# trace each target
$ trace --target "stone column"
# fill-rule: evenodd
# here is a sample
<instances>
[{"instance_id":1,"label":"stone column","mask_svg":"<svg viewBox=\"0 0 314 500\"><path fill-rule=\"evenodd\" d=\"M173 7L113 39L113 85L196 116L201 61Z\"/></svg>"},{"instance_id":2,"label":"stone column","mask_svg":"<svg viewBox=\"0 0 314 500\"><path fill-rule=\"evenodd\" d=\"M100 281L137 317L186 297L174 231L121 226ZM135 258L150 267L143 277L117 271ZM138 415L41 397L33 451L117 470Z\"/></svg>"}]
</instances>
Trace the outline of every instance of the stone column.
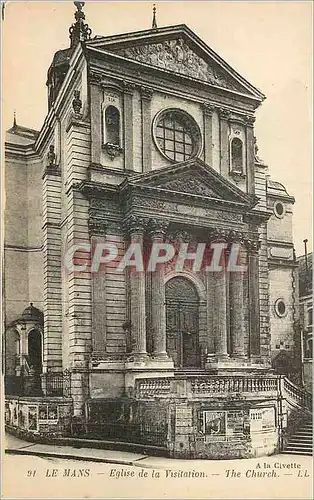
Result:
<instances>
[{"instance_id":1,"label":"stone column","mask_svg":"<svg viewBox=\"0 0 314 500\"><path fill-rule=\"evenodd\" d=\"M224 360L228 358L227 329L227 297L226 293L227 287L227 282L226 259L225 251L223 251L220 260L221 270L213 272L213 298L214 314L213 323L215 339L215 347L216 355L218 360ZM215 231L215 235L211 237L211 243L226 243L226 236L224 231Z\"/></svg>"},{"instance_id":2,"label":"stone column","mask_svg":"<svg viewBox=\"0 0 314 500\"><path fill-rule=\"evenodd\" d=\"M124 168L127 170L134 170L133 163L133 94L135 85L124 81L123 88L123 103L124 111L123 115L124 131Z\"/></svg>"},{"instance_id":3,"label":"stone column","mask_svg":"<svg viewBox=\"0 0 314 500\"><path fill-rule=\"evenodd\" d=\"M133 347L134 360L144 360L147 358L146 337L146 311L145 288L145 270L137 269L134 267L130 269L130 288L131 310L131 327ZM144 232L147 222L146 220L139 217L132 216L128 221L131 245L138 245L143 255L143 240Z\"/></svg>"},{"instance_id":4,"label":"stone column","mask_svg":"<svg viewBox=\"0 0 314 500\"><path fill-rule=\"evenodd\" d=\"M219 108L220 130L220 172L223 177L227 178L229 174L230 169L229 146L229 123L228 121L230 117L230 111L225 108Z\"/></svg>"},{"instance_id":5,"label":"stone column","mask_svg":"<svg viewBox=\"0 0 314 500\"><path fill-rule=\"evenodd\" d=\"M142 120L142 171L147 172L151 171L152 167L152 151L151 128L151 99L154 91L150 88L145 87L141 87L141 98Z\"/></svg>"},{"instance_id":6,"label":"stone column","mask_svg":"<svg viewBox=\"0 0 314 500\"><path fill-rule=\"evenodd\" d=\"M244 292L243 281L244 277L242 271L230 269L229 292L230 314L230 331L231 335L232 357L235 358L241 359L245 357L244 344ZM230 242L239 245L240 250L237 265L243 265L244 249L241 243L238 239L235 239Z\"/></svg>"},{"instance_id":7,"label":"stone column","mask_svg":"<svg viewBox=\"0 0 314 500\"><path fill-rule=\"evenodd\" d=\"M208 165L212 166L213 160L212 162L213 157L212 153L213 149L212 142L213 142L212 137L212 117L215 107L210 104L205 102L203 105L203 110L204 132L204 160Z\"/></svg>"},{"instance_id":8,"label":"stone column","mask_svg":"<svg viewBox=\"0 0 314 500\"><path fill-rule=\"evenodd\" d=\"M153 356L158 359L165 360L169 360L166 349L166 321L165 296L164 263L156 264L156 269L152 274L152 283L151 281L152 292L151 296L152 300L152 305L151 314L153 334ZM168 224L164 222L151 219L150 224L151 245L163 243Z\"/></svg>"},{"instance_id":9,"label":"stone column","mask_svg":"<svg viewBox=\"0 0 314 500\"><path fill-rule=\"evenodd\" d=\"M254 145L254 128L253 128L255 120L255 116L245 116L246 130L246 159L247 181L247 191L250 195L255 193L255 168Z\"/></svg>"}]
</instances>

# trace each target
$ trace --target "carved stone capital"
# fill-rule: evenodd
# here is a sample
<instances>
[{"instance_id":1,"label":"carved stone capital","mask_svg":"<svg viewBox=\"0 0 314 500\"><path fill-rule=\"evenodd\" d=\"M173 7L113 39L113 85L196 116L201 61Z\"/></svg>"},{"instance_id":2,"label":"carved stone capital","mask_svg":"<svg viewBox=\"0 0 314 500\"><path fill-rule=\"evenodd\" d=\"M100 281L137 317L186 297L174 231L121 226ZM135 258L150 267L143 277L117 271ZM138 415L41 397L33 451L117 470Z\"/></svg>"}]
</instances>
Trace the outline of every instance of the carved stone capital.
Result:
<instances>
[{"instance_id":1,"label":"carved stone capital","mask_svg":"<svg viewBox=\"0 0 314 500\"><path fill-rule=\"evenodd\" d=\"M133 94L134 90L135 90L136 86L135 84L131 82L123 81L122 85L124 93Z\"/></svg>"},{"instance_id":2,"label":"carved stone capital","mask_svg":"<svg viewBox=\"0 0 314 500\"><path fill-rule=\"evenodd\" d=\"M215 106L207 102L203 102L202 104L202 108L205 115L212 116L216 108Z\"/></svg>"},{"instance_id":3,"label":"carved stone capital","mask_svg":"<svg viewBox=\"0 0 314 500\"><path fill-rule=\"evenodd\" d=\"M153 89L149 87L141 87L141 95L142 99L151 100L153 93Z\"/></svg>"},{"instance_id":4,"label":"carved stone capital","mask_svg":"<svg viewBox=\"0 0 314 500\"><path fill-rule=\"evenodd\" d=\"M107 228L107 224L101 219L90 218L88 222L89 235L94 236L105 236L106 234Z\"/></svg>"},{"instance_id":5,"label":"carved stone capital","mask_svg":"<svg viewBox=\"0 0 314 500\"><path fill-rule=\"evenodd\" d=\"M126 229L127 231L130 235L134 234L139 233L143 234L145 231L148 225L149 221L147 218L135 215L131 215L133 216L129 217L125 224Z\"/></svg>"},{"instance_id":6,"label":"carved stone capital","mask_svg":"<svg viewBox=\"0 0 314 500\"><path fill-rule=\"evenodd\" d=\"M262 243L258 240L253 240L247 239L245 242L245 246L249 254L254 255L258 254L261 244Z\"/></svg>"},{"instance_id":7,"label":"carved stone capital","mask_svg":"<svg viewBox=\"0 0 314 500\"><path fill-rule=\"evenodd\" d=\"M90 71L88 79L89 83L92 84L96 85L100 85L102 80L102 74L94 71Z\"/></svg>"},{"instance_id":8,"label":"carved stone capital","mask_svg":"<svg viewBox=\"0 0 314 500\"><path fill-rule=\"evenodd\" d=\"M245 235L243 232L234 230L231 230L228 235L228 241L229 245L230 245L234 243L238 244L243 245L245 241Z\"/></svg>"},{"instance_id":9,"label":"carved stone capital","mask_svg":"<svg viewBox=\"0 0 314 500\"><path fill-rule=\"evenodd\" d=\"M158 219L150 219L148 228L149 234L152 239L157 238L164 238L167 232L167 231L169 224L167 221L160 220Z\"/></svg>"},{"instance_id":10,"label":"carved stone capital","mask_svg":"<svg viewBox=\"0 0 314 500\"><path fill-rule=\"evenodd\" d=\"M253 127L254 124L256 119L254 116L250 115L246 115L244 118L245 123L248 127L249 126Z\"/></svg>"},{"instance_id":11,"label":"carved stone capital","mask_svg":"<svg viewBox=\"0 0 314 500\"><path fill-rule=\"evenodd\" d=\"M245 240L245 233L241 231L232 230L226 229L214 228L209 231L209 237L210 241L215 242L213 241L226 243L229 245L236 243L242 245L244 244Z\"/></svg>"},{"instance_id":12,"label":"carved stone capital","mask_svg":"<svg viewBox=\"0 0 314 500\"><path fill-rule=\"evenodd\" d=\"M227 243L228 241L229 230L217 228L214 228L209 230L209 240L212 242L223 242Z\"/></svg>"},{"instance_id":13,"label":"carved stone capital","mask_svg":"<svg viewBox=\"0 0 314 500\"><path fill-rule=\"evenodd\" d=\"M227 108L219 108L219 115L221 119L225 120L229 120L231 116L231 111Z\"/></svg>"}]
</instances>

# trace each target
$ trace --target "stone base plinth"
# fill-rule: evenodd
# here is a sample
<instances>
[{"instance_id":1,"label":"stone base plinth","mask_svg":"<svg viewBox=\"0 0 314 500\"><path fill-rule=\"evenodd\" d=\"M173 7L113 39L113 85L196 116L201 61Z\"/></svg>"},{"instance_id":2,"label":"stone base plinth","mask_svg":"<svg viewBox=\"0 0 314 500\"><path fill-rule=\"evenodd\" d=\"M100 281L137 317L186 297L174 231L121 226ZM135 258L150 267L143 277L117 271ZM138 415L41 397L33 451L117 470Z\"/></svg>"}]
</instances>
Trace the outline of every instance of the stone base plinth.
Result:
<instances>
[{"instance_id":1,"label":"stone base plinth","mask_svg":"<svg viewBox=\"0 0 314 500\"><path fill-rule=\"evenodd\" d=\"M269 365L265 363L259 358L234 357L222 358L212 355L214 356L208 355L205 365L205 370L208 371L225 374L229 372L236 374L237 373L243 374L244 373L254 373L259 372L263 373L265 372L270 373L271 369Z\"/></svg>"},{"instance_id":2,"label":"stone base plinth","mask_svg":"<svg viewBox=\"0 0 314 500\"><path fill-rule=\"evenodd\" d=\"M174 377L174 362L170 359L165 359L159 360L152 358L148 358L148 360L142 362L135 360L128 360L125 364L125 390L127 395L131 396L133 393L136 379L155 378Z\"/></svg>"}]
</instances>

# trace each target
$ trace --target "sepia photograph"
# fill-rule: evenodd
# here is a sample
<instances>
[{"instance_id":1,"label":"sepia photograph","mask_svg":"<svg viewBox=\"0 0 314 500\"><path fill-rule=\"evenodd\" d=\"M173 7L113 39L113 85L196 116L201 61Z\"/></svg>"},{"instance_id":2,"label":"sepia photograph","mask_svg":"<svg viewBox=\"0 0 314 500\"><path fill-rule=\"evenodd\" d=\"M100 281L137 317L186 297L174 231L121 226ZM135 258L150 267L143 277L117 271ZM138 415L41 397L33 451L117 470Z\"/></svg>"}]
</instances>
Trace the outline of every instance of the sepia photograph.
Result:
<instances>
[{"instance_id":1,"label":"sepia photograph","mask_svg":"<svg viewBox=\"0 0 314 500\"><path fill-rule=\"evenodd\" d=\"M2 498L105 498L304 499L313 498L312 373L312 207L313 7L311 1L81 1L1 1L2 19L2 289Z\"/></svg>"}]
</instances>

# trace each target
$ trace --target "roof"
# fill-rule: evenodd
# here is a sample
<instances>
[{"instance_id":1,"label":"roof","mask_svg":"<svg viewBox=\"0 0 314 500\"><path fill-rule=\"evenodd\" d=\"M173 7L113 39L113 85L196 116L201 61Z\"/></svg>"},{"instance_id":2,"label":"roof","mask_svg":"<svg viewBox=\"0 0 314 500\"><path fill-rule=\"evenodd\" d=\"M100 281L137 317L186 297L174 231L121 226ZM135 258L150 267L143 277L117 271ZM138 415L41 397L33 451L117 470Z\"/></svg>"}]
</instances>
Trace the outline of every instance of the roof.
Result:
<instances>
[{"instance_id":1,"label":"roof","mask_svg":"<svg viewBox=\"0 0 314 500\"><path fill-rule=\"evenodd\" d=\"M285 197L290 199L290 201L294 202L295 200L287 191L284 185L280 182L269 179L267 179L267 193L272 195L277 196Z\"/></svg>"},{"instance_id":2,"label":"roof","mask_svg":"<svg viewBox=\"0 0 314 500\"><path fill-rule=\"evenodd\" d=\"M300 296L307 295L312 292L313 278L313 269L312 260L313 254L311 252L307 254L307 264L308 270L306 270L306 255L298 256L297 261L299 265L299 290Z\"/></svg>"},{"instance_id":3,"label":"roof","mask_svg":"<svg viewBox=\"0 0 314 500\"><path fill-rule=\"evenodd\" d=\"M6 131L5 142L8 143L17 145L26 146L34 144L39 134L39 131L29 128L18 125L15 122L12 127Z\"/></svg>"},{"instance_id":4,"label":"roof","mask_svg":"<svg viewBox=\"0 0 314 500\"><path fill-rule=\"evenodd\" d=\"M65 48L67 49L62 49L57 51L54 55L51 65L53 66L60 65L68 63L74 51L74 49L72 48Z\"/></svg>"},{"instance_id":5,"label":"roof","mask_svg":"<svg viewBox=\"0 0 314 500\"><path fill-rule=\"evenodd\" d=\"M43 321L43 314L40 310L33 306L33 303L30 303L30 306L26 307L23 312L21 317L25 320L41 322Z\"/></svg>"}]
</instances>

